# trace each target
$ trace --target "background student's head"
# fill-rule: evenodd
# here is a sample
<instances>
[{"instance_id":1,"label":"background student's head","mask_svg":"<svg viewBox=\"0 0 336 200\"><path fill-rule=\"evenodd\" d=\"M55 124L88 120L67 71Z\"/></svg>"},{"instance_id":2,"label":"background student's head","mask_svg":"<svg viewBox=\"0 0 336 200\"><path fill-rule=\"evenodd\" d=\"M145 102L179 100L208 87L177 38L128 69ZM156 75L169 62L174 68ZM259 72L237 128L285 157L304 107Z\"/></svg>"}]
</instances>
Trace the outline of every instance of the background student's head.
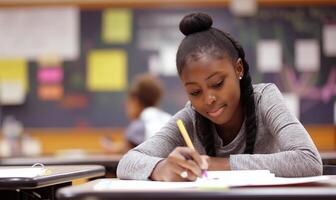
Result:
<instances>
[{"instance_id":1,"label":"background student's head","mask_svg":"<svg viewBox=\"0 0 336 200\"><path fill-rule=\"evenodd\" d=\"M162 84L160 80L154 76L150 74L140 74L135 77L129 89L126 104L126 111L128 118L132 120L138 118L141 113L145 108L149 107L156 106L159 104L161 97L163 93L163 89Z\"/></svg>"},{"instance_id":2,"label":"background student's head","mask_svg":"<svg viewBox=\"0 0 336 200\"><path fill-rule=\"evenodd\" d=\"M249 72L249 66L245 59L245 54L240 44L233 39L229 34L212 27L212 21L211 17L203 13L193 13L184 17L180 23L180 31L186 36L181 43L178 49L176 58L177 70L190 100L196 112L196 123L200 130L199 133L207 133L209 128L210 120L218 126L229 127L235 124L243 118L246 118L246 126L248 134L247 139L247 146L245 151L251 153L253 150L256 129L255 108L253 96L253 89ZM212 142L214 136L205 134L200 135L209 155L215 154Z\"/></svg>"}]
</instances>

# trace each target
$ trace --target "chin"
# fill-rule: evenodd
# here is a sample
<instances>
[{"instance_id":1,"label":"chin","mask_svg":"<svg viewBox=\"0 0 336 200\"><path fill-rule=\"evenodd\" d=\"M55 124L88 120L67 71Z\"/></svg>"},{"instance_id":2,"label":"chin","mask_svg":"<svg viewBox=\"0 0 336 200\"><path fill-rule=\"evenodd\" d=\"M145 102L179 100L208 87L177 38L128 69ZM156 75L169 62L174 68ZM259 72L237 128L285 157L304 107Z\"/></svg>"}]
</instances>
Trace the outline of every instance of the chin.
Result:
<instances>
[{"instance_id":1,"label":"chin","mask_svg":"<svg viewBox=\"0 0 336 200\"><path fill-rule=\"evenodd\" d=\"M226 117L215 118L207 117L210 121L218 125L222 125L227 123L227 122L230 120Z\"/></svg>"}]
</instances>

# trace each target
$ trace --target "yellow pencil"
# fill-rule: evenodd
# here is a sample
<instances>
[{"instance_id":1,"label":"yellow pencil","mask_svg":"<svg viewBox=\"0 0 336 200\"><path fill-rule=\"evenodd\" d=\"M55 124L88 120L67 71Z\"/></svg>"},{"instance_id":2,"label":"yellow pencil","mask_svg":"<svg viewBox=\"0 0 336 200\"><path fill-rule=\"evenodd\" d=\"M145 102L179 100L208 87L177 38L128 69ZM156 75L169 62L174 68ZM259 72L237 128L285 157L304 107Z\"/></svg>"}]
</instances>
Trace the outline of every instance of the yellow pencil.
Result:
<instances>
[{"instance_id":1,"label":"yellow pencil","mask_svg":"<svg viewBox=\"0 0 336 200\"><path fill-rule=\"evenodd\" d=\"M187 132L182 120L178 119L176 122L179 129L188 147L194 150L195 150L195 149Z\"/></svg>"},{"instance_id":2,"label":"yellow pencil","mask_svg":"<svg viewBox=\"0 0 336 200\"><path fill-rule=\"evenodd\" d=\"M191 149L195 150L194 146L193 145L185 127L182 120L180 119L179 118L176 122L179 129L187 145L187 147L191 148ZM207 177L207 173L206 170L202 170L202 175L205 177Z\"/></svg>"}]
</instances>

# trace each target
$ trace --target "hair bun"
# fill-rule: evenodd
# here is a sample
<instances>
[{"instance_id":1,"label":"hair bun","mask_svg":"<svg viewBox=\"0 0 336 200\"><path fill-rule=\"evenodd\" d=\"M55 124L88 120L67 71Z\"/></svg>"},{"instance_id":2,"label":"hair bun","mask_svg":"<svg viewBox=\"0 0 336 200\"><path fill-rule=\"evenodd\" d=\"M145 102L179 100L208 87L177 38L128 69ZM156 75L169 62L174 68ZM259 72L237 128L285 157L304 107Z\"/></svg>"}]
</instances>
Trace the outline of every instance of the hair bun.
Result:
<instances>
[{"instance_id":1,"label":"hair bun","mask_svg":"<svg viewBox=\"0 0 336 200\"><path fill-rule=\"evenodd\" d=\"M207 30L211 28L213 22L211 17L208 15L204 13L192 13L187 15L180 21L179 28L182 33L186 36L194 33L203 31Z\"/></svg>"}]
</instances>

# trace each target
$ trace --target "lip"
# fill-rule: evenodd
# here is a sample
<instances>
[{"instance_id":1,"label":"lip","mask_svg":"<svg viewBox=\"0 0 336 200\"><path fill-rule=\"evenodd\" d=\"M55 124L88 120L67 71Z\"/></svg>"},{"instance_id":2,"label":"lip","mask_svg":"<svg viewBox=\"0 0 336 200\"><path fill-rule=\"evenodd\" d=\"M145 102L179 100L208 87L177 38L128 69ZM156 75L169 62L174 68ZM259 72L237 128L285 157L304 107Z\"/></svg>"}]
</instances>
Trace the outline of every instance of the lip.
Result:
<instances>
[{"instance_id":1,"label":"lip","mask_svg":"<svg viewBox=\"0 0 336 200\"><path fill-rule=\"evenodd\" d=\"M221 115L224 111L224 107L226 106L222 106L220 107L207 112L209 115L209 116L213 117L217 117Z\"/></svg>"}]
</instances>

